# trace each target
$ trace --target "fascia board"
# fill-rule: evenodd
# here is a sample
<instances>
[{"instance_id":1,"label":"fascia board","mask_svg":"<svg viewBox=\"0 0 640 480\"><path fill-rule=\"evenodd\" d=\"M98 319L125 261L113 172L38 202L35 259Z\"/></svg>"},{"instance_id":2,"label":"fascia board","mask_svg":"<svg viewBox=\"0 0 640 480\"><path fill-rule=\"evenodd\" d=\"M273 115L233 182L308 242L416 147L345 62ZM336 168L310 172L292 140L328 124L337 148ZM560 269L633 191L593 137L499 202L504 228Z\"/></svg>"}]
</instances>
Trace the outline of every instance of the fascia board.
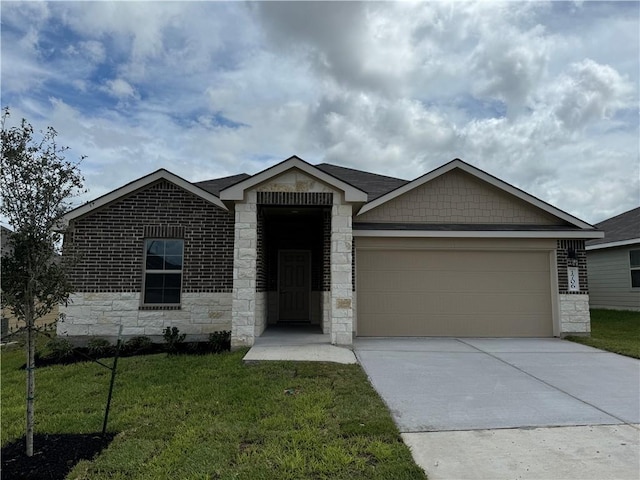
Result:
<instances>
[{"instance_id":1,"label":"fascia board","mask_svg":"<svg viewBox=\"0 0 640 480\"><path fill-rule=\"evenodd\" d=\"M220 192L220 199L224 201L239 201L243 200L245 191L260 184L265 182L294 168L298 169L310 176L314 177L328 185L344 192L346 202L367 202L367 193L322 171L310 164L296 157L291 158L258 173L249 178L227 188Z\"/></svg>"},{"instance_id":2,"label":"fascia board","mask_svg":"<svg viewBox=\"0 0 640 480\"><path fill-rule=\"evenodd\" d=\"M625 246L636 244L640 244L640 238L634 238L636 239L631 239L613 242L604 243L593 245L587 245L586 248L587 251L610 248Z\"/></svg>"},{"instance_id":3,"label":"fascia board","mask_svg":"<svg viewBox=\"0 0 640 480\"><path fill-rule=\"evenodd\" d=\"M594 229L593 226L507 183L458 159L452 161L383 196L363 206L358 215L361 215L430 181L456 168L458 168L487 183L520 199L577 227L588 230Z\"/></svg>"},{"instance_id":4,"label":"fascia board","mask_svg":"<svg viewBox=\"0 0 640 480\"><path fill-rule=\"evenodd\" d=\"M359 230L353 229L353 237L396 237L400 238L404 237L421 238L530 238L553 239L584 239L603 238L603 233L598 231L570 231L566 232L550 231L444 231L440 230L436 231L414 230Z\"/></svg>"},{"instance_id":5,"label":"fascia board","mask_svg":"<svg viewBox=\"0 0 640 480\"><path fill-rule=\"evenodd\" d=\"M164 169L161 169L129 183L73 210L64 215L61 220L65 224L72 220L119 199L136 191L160 179L164 179L205 200L227 211L228 209L220 199L214 195L196 186L182 178Z\"/></svg>"}]
</instances>

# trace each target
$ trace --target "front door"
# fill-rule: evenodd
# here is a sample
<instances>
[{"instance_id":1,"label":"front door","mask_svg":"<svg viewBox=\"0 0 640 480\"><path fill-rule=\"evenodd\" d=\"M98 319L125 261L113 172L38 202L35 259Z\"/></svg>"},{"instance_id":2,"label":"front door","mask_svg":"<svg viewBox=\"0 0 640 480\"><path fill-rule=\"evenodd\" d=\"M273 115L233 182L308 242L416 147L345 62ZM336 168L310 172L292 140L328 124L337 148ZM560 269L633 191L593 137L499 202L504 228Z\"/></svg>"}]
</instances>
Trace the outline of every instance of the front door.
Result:
<instances>
[{"instance_id":1,"label":"front door","mask_svg":"<svg viewBox=\"0 0 640 480\"><path fill-rule=\"evenodd\" d=\"M310 322L310 252L297 250L280 250L279 255L279 321L284 322Z\"/></svg>"}]
</instances>

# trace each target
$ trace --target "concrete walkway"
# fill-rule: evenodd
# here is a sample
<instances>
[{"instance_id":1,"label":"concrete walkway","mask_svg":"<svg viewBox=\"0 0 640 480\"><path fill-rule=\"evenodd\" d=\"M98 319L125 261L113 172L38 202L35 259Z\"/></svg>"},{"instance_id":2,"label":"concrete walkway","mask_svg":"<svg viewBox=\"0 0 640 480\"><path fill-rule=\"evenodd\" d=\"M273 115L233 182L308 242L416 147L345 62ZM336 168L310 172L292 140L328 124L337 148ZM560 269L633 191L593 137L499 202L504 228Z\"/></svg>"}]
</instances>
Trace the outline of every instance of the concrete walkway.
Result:
<instances>
[{"instance_id":1,"label":"concrete walkway","mask_svg":"<svg viewBox=\"0 0 640 480\"><path fill-rule=\"evenodd\" d=\"M329 335L321 333L319 327L315 326L302 325L281 327L273 326L269 327L261 336L257 338L254 345L247 353L243 359L245 362L256 361L274 361L279 360L332 362L346 364L357 364L353 351L347 348L331 345Z\"/></svg>"},{"instance_id":2,"label":"concrete walkway","mask_svg":"<svg viewBox=\"0 0 640 480\"><path fill-rule=\"evenodd\" d=\"M638 480L640 473L640 361L558 339L359 338L355 343L356 354L373 384L388 405L416 461L432 479L594 479L617 478Z\"/></svg>"}]
</instances>

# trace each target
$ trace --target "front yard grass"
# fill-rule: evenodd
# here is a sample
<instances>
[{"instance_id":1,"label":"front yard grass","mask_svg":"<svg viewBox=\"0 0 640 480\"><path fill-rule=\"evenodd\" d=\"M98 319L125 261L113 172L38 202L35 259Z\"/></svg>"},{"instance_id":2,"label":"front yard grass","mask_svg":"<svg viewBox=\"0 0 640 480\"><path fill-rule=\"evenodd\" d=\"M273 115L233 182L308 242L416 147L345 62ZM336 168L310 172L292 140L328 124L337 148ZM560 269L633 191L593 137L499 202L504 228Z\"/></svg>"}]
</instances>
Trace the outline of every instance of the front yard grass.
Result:
<instances>
[{"instance_id":1,"label":"front yard grass","mask_svg":"<svg viewBox=\"0 0 640 480\"><path fill-rule=\"evenodd\" d=\"M640 312L614 310L594 309L591 312L591 337L568 337L566 339L579 343L635 358L640 358Z\"/></svg>"},{"instance_id":2,"label":"front yard grass","mask_svg":"<svg viewBox=\"0 0 640 480\"><path fill-rule=\"evenodd\" d=\"M84 460L77 464L66 478L79 479L305 479L410 479L425 478L424 472L413 462L408 448L403 443L386 407L370 385L360 366L304 362L267 362L245 365L242 360L245 351L217 355L192 356L188 355L170 356L161 354L120 359L108 429L117 434L111 444L92 461ZM101 430L110 372L93 362L39 368L36 372L36 433L89 433ZM24 362L22 349L2 347L2 399L1 439L3 446L24 436L24 370L18 369Z\"/></svg>"}]
</instances>

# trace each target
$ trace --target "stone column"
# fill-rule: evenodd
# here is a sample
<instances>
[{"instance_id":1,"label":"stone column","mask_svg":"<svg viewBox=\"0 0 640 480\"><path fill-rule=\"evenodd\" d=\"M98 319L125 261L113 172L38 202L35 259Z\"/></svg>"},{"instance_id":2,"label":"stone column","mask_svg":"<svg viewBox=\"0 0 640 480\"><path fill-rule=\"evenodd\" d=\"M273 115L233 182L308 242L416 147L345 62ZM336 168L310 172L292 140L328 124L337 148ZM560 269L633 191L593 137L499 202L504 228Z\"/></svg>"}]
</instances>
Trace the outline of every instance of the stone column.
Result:
<instances>
[{"instance_id":1,"label":"stone column","mask_svg":"<svg viewBox=\"0 0 640 480\"><path fill-rule=\"evenodd\" d=\"M255 192L247 192L248 197L246 203L237 203L235 207L234 264L233 277L232 323L231 346L236 347L249 346L253 345L255 337L256 289L257 239L257 210Z\"/></svg>"},{"instance_id":2,"label":"stone column","mask_svg":"<svg viewBox=\"0 0 640 480\"><path fill-rule=\"evenodd\" d=\"M352 301L353 297L352 284L352 206L335 204L332 206L331 237L331 344L346 345L351 345L353 341L353 318ZM337 194L333 199L338 200Z\"/></svg>"}]
</instances>

